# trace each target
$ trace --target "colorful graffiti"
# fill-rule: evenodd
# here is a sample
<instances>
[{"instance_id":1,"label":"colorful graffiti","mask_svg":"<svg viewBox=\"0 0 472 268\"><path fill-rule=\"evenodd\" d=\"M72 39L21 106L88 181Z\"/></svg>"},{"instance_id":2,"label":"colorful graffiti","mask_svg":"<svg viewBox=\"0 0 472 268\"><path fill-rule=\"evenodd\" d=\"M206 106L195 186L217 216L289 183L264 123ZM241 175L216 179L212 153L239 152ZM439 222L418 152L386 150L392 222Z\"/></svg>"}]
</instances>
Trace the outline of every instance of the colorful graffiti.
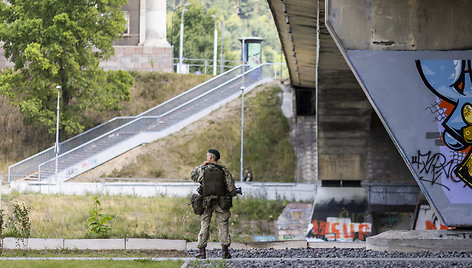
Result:
<instances>
[{"instance_id":1,"label":"colorful graffiti","mask_svg":"<svg viewBox=\"0 0 472 268\"><path fill-rule=\"evenodd\" d=\"M365 241L366 238L372 234L372 224L368 220L368 203L364 188L351 188L323 187L319 189L316 198L311 221L308 227L306 238L308 242L335 241L346 242L350 242L358 240ZM342 198L334 198L331 196L345 196Z\"/></svg>"},{"instance_id":2,"label":"colorful graffiti","mask_svg":"<svg viewBox=\"0 0 472 268\"><path fill-rule=\"evenodd\" d=\"M371 235L372 231L372 225L369 223L352 223L350 218L343 218L329 217L324 221L313 220L309 227L308 237L329 241L351 242L355 240L360 240L364 241L367 236Z\"/></svg>"},{"instance_id":3,"label":"colorful graffiti","mask_svg":"<svg viewBox=\"0 0 472 268\"><path fill-rule=\"evenodd\" d=\"M446 226L467 227L472 226L472 118L472 50L450 51L397 51L347 50L347 56L362 85L364 90L385 126L410 171L436 213L438 219Z\"/></svg>"},{"instance_id":4,"label":"colorful graffiti","mask_svg":"<svg viewBox=\"0 0 472 268\"><path fill-rule=\"evenodd\" d=\"M277 236L278 240L290 240L303 239L306 233L307 222L311 221L310 220L310 214L312 209L312 205L307 203L289 203L284 209L279 217L277 221Z\"/></svg>"},{"instance_id":5,"label":"colorful graffiti","mask_svg":"<svg viewBox=\"0 0 472 268\"><path fill-rule=\"evenodd\" d=\"M440 99L440 101L434 111L436 115L435 120L441 124L442 140L445 145L450 149L460 153L462 159L453 158L449 161L444 155L436 154L440 157L430 162L434 170L438 168L442 171L446 171L446 177L456 182L461 179L468 186L472 188L472 158L470 148L472 144L472 85L471 60L417 60L416 64L419 73L426 87ZM430 182L434 183L438 180L433 173L433 178Z\"/></svg>"},{"instance_id":6,"label":"colorful graffiti","mask_svg":"<svg viewBox=\"0 0 472 268\"><path fill-rule=\"evenodd\" d=\"M416 218L415 223L413 227L414 230L441 230L456 229L453 227L448 227L440 223L439 219L431 208L429 204L421 204L418 209L415 216Z\"/></svg>"}]
</instances>

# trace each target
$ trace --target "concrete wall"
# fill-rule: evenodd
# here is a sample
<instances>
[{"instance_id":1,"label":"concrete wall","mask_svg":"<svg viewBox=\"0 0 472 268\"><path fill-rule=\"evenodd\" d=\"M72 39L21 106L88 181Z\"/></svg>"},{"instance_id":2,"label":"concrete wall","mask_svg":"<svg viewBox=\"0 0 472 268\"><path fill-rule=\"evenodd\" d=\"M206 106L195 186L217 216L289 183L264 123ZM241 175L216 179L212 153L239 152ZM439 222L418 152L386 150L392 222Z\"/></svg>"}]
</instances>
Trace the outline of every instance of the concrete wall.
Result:
<instances>
[{"instance_id":1,"label":"concrete wall","mask_svg":"<svg viewBox=\"0 0 472 268\"><path fill-rule=\"evenodd\" d=\"M319 25L320 29L319 43L319 61L317 69L318 77L317 99L318 103L317 115L318 121L318 180L363 180L366 175L366 166L367 146L372 109L361 88L330 35L324 24L324 1L320 1Z\"/></svg>"},{"instance_id":2,"label":"concrete wall","mask_svg":"<svg viewBox=\"0 0 472 268\"><path fill-rule=\"evenodd\" d=\"M393 1L377 0L329 0L328 5L329 12L328 18L344 47L348 49L393 50L459 50L472 48L472 29L466 21L472 12L472 6L469 0L397 0Z\"/></svg>"},{"instance_id":3,"label":"concrete wall","mask_svg":"<svg viewBox=\"0 0 472 268\"><path fill-rule=\"evenodd\" d=\"M133 46L115 46L115 55L111 57L108 61L101 62L100 66L108 70L125 70L148 71L154 71L173 72L172 59L172 47L155 47Z\"/></svg>"}]
</instances>

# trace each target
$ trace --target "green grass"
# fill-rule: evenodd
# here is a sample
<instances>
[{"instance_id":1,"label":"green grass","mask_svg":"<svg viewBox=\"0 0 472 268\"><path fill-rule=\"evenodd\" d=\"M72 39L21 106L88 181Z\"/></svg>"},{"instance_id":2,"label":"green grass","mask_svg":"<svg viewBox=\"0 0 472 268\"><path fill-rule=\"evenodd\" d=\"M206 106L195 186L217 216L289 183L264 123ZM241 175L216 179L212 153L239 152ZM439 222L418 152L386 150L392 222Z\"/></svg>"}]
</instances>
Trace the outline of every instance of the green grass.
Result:
<instances>
[{"instance_id":1,"label":"green grass","mask_svg":"<svg viewBox=\"0 0 472 268\"><path fill-rule=\"evenodd\" d=\"M187 198L149 197L111 196L102 196L98 198L102 205L102 213L110 214L113 218L110 225L111 231L107 237L114 238L122 238L127 237L144 238L181 239L189 241L196 241L200 225L199 217L193 213ZM93 196L72 196L12 193L2 196L2 203L8 216L11 212L11 204L18 203L24 203L30 210L31 236L41 238L93 238L97 236L89 234L86 221L90 214L90 207L93 201ZM230 231L234 242L252 242L254 235L275 235L276 226L275 222L288 202L284 201L276 201L238 198L233 201L234 206L231 210L232 216L230 220ZM217 231L215 219L212 220L211 237L212 241L217 241Z\"/></svg>"},{"instance_id":2,"label":"green grass","mask_svg":"<svg viewBox=\"0 0 472 268\"><path fill-rule=\"evenodd\" d=\"M109 258L124 257L142 258L171 257L187 257L184 251L170 250L88 250L66 249L37 250L27 250L27 251L15 249L16 250L7 249L3 249L1 257L103 257Z\"/></svg>"},{"instance_id":3,"label":"green grass","mask_svg":"<svg viewBox=\"0 0 472 268\"><path fill-rule=\"evenodd\" d=\"M52 267L65 267L70 268L97 267L104 268L111 267L109 268L120 267L134 267L151 267L166 268L181 267L184 261L167 261L157 262L145 260L124 261L102 260L92 260L88 261L76 260L11 260L0 260L0 267L7 267L11 268L22 267L32 267L39 268L43 267L47 268Z\"/></svg>"},{"instance_id":4,"label":"green grass","mask_svg":"<svg viewBox=\"0 0 472 268\"><path fill-rule=\"evenodd\" d=\"M179 132L157 141L152 144L145 145L139 150L143 151L132 161L111 172L102 174L107 177L126 177L180 179L189 179L188 175L193 168L203 162L208 148L217 148L222 156L221 163L229 168L235 178L239 178L240 160L240 121L241 113L240 106L241 98L203 118ZM281 100L279 96L281 90L275 83L255 88L245 99L245 119L244 156L245 166L251 169L255 177L254 181L266 181L293 182L295 170L295 153L289 137L290 129L288 120L283 115L281 111Z\"/></svg>"}]
</instances>

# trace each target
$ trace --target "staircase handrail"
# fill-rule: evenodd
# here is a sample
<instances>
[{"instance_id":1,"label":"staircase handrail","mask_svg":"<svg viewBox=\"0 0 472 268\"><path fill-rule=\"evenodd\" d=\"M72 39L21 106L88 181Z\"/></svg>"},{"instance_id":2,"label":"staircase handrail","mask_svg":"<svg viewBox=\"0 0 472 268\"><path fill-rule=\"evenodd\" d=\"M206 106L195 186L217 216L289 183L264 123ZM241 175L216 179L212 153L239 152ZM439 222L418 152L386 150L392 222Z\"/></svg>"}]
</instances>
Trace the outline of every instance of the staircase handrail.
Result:
<instances>
[{"instance_id":1,"label":"staircase handrail","mask_svg":"<svg viewBox=\"0 0 472 268\"><path fill-rule=\"evenodd\" d=\"M273 65L268 63L264 63L237 76L204 93L176 107L165 113L158 116L141 116L132 121L125 124L96 138L76 147L69 151L59 155L58 159L63 158L76 151L104 137L111 135L132 124L137 124L140 120L152 118L157 119L161 118L184 107L193 102L203 97L236 80L244 76L261 68L266 65ZM39 169L44 166L51 163L57 159L55 157L39 165ZM136 132L136 134L142 132L142 129L146 128L147 126L141 128L141 130ZM39 176L37 180L41 180L41 176Z\"/></svg>"},{"instance_id":2,"label":"staircase handrail","mask_svg":"<svg viewBox=\"0 0 472 268\"><path fill-rule=\"evenodd\" d=\"M148 113L172 101L173 101L178 98L188 94L205 85L212 82L217 79L218 79L231 72L239 68L243 67L243 64L240 65L236 66L225 72L206 81L176 96L168 100L163 102L156 106L151 108L140 114L136 116L138 117L143 116Z\"/></svg>"},{"instance_id":3,"label":"staircase handrail","mask_svg":"<svg viewBox=\"0 0 472 268\"><path fill-rule=\"evenodd\" d=\"M242 67L244 65L238 65L233 68L200 84L160 104L136 116L130 116L116 117L105 122L88 130L66 140L60 143L59 142L59 147L62 152L60 155L76 147L76 146L72 148L64 150L62 149L68 144L107 125L111 123L116 120L126 118L130 119L133 118L135 119L148 113L153 111L166 104L194 91L199 88L207 84L212 82L217 79L219 79L231 72L237 69ZM8 167L8 181L11 181L11 169L16 167L26 162L39 157L43 155L54 152L56 146L52 146L48 148L16 163Z\"/></svg>"},{"instance_id":4,"label":"staircase handrail","mask_svg":"<svg viewBox=\"0 0 472 268\"><path fill-rule=\"evenodd\" d=\"M157 116L142 116L138 117L134 120L129 122L102 135L91 140L64 153L59 155L58 158L63 158L81 148L102 138L110 135L122 129L131 124L133 124L143 119L148 119L153 118L158 119L175 111L184 107L190 103L201 98L226 85L227 84L232 82L243 76L260 68L264 65L269 65L266 63L258 66L245 72L244 73L233 78L208 91L203 94L196 97L161 115ZM57 159L55 157L51 159L40 164L42 166L47 164Z\"/></svg>"}]
</instances>

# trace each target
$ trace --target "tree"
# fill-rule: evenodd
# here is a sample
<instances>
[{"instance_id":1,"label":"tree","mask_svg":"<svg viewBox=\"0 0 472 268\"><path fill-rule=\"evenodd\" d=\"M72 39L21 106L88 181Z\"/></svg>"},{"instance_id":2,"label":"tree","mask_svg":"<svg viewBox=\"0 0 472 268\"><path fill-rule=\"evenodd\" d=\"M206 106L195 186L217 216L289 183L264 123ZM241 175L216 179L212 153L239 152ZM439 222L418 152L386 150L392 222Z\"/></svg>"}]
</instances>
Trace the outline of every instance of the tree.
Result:
<instances>
[{"instance_id":1,"label":"tree","mask_svg":"<svg viewBox=\"0 0 472 268\"><path fill-rule=\"evenodd\" d=\"M198 1L189 1L190 5L185 7L186 10L184 14L184 38L183 49L185 58L202 59L213 59L214 33L214 20L211 16L216 14L216 9L211 8L206 12L203 4ZM180 48L179 44L180 36L180 28L182 8L178 8L174 13L170 14L171 25L168 25L168 41L173 45L174 55L179 55ZM219 36L222 36L219 28Z\"/></svg>"},{"instance_id":2,"label":"tree","mask_svg":"<svg viewBox=\"0 0 472 268\"><path fill-rule=\"evenodd\" d=\"M0 72L0 94L8 97L12 104L18 107L29 123L38 123L47 127L51 133L55 131L55 116L57 101L56 86L61 86L61 110L60 129L69 135L83 131L92 122L84 114L89 110L120 109L122 101L129 101L133 80L129 73L122 71L105 71L99 68L99 62L110 57L114 53L112 42L124 31L125 21L121 8L128 1L124 0L9 0L8 3L0 2L0 39L3 43L5 57L14 63L14 68L5 69Z\"/></svg>"}]
</instances>

